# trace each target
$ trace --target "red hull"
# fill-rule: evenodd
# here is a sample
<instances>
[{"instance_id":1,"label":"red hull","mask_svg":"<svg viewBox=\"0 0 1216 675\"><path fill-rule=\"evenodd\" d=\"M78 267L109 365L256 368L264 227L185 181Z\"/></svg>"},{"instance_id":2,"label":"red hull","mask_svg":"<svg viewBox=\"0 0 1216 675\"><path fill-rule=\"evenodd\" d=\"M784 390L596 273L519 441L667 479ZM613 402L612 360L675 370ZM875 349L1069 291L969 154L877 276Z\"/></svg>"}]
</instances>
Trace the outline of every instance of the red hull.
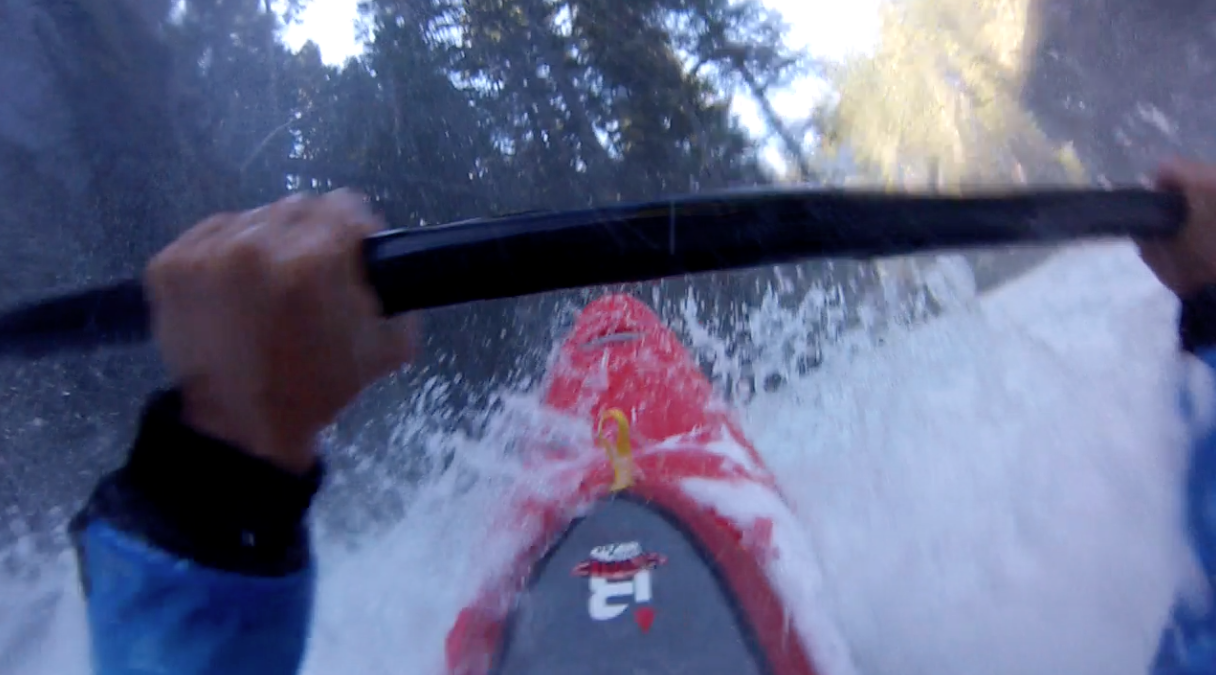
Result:
<instances>
[{"instance_id":1,"label":"red hull","mask_svg":"<svg viewBox=\"0 0 1216 675\"><path fill-rule=\"evenodd\" d=\"M596 425L607 412L618 409L628 418L634 470L629 493L674 515L714 558L775 675L812 675L816 672L795 624L764 570L773 553L772 521L761 517L741 525L689 496L680 486L687 479L755 484L776 493L777 486L730 411L716 397L709 382L678 339L642 301L614 294L594 301L583 311L550 370L544 396L545 404ZM531 570L575 518L611 491L615 473L602 448L591 446L587 451L600 459L555 477L556 489L543 499L531 497L508 509L504 523L526 523L535 534L506 572L495 577L459 615L445 642L448 672L463 675L486 673L498 649L507 617Z\"/></svg>"}]
</instances>

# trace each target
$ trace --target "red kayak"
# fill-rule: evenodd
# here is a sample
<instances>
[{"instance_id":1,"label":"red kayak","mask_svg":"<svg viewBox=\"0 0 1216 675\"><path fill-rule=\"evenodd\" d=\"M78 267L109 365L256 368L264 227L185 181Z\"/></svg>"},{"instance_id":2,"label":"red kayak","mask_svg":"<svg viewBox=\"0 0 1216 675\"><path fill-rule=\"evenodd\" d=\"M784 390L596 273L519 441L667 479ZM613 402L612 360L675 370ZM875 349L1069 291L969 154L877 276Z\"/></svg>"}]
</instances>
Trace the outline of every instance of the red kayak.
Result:
<instances>
[{"instance_id":1,"label":"red kayak","mask_svg":"<svg viewBox=\"0 0 1216 675\"><path fill-rule=\"evenodd\" d=\"M722 508L714 494L749 495L749 502L773 505L789 513L773 479L734 418L676 336L646 305L630 296L614 295L597 299L582 312L548 372L544 400L549 406L590 424L598 446L580 448L577 458L545 478L545 490L519 499L504 510L500 525L522 537L515 561L494 574L459 615L445 642L448 671L455 674L702 673L812 675L816 670L795 610L790 612L778 589L791 593L790 570L777 571L773 509Z\"/></svg>"}]
</instances>

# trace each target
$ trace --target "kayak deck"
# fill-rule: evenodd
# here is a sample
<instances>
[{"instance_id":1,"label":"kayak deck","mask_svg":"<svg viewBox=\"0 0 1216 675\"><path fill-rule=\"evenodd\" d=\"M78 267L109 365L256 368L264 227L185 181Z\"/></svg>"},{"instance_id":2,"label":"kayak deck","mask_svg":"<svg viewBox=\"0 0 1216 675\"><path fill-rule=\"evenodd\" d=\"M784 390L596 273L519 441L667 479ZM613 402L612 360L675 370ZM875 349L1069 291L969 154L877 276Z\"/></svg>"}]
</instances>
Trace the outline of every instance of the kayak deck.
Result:
<instances>
[{"instance_id":1,"label":"kayak deck","mask_svg":"<svg viewBox=\"0 0 1216 675\"><path fill-rule=\"evenodd\" d=\"M552 477L553 491L519 500L503 509L504 528L526 528L528 542L459 615L445 644L450 673L525 673L718 672L784 675L814 675L815 669L791 617L765 571L774 557L771 520L760 517L740 524L690 496L682 486L687 480L748 484L777 495L776 485L734 418L677 338L642 301L614 294L592 302L579 317L549 371L543 399L548 406L594 425L601 447L589 447L587 460Z\"/></svg>"},{"instance_id":2,"label":"kayak deck","mask_svg":"<svg viewBox=\"0 0 1216 675\"><path fill-rule=\"evenodd\" d=\"M736 601L723 588L711 557L680 530L672 520L633 498L625 496L602 501L591 514L575 523L540 562L505 627L504 638L492 672L508 675L544 673L592 673L599 674L681 672L756 675L771 672L747 624L740 620Z\"/></svg>"}]
</instances>

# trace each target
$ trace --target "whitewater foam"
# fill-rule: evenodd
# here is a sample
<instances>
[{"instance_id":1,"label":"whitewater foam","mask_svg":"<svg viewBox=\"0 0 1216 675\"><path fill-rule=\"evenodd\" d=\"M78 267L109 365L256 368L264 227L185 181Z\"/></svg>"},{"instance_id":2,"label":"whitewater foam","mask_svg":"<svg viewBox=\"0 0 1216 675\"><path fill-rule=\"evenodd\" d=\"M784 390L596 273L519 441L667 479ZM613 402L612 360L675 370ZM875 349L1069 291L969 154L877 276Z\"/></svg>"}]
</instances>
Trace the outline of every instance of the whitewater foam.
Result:
<instances>
[{"instance_id":1,"label":"whitewater foam","mask_svg":"<svg viewBox=\"0 0 1216 675\"><path fill-rule=\"evenodd\" d=\"M761 396L745 410L746 425L811 537L831 608L862 672L878 674L1025 673L1144 674L1170 603L1187 566L1178 503L1184 434L1176 407L1179 360L1174 347L1173 300L1152 278L1129 245L1097 245L1065 251L1032 274L929 324L886 340L886 345L861 357L827 360L820 372L776 396Z\"/></svg>"}]
</instances>

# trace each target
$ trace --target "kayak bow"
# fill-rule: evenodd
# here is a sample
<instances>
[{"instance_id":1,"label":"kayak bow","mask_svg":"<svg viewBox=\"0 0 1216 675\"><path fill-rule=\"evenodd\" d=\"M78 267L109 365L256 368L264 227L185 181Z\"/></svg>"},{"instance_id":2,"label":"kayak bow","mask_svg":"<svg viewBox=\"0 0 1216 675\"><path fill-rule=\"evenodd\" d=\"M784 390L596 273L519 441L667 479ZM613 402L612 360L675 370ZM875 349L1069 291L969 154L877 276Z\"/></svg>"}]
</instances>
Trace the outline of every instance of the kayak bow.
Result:
<instances>
[{"instance_id":1,"label":"kayak bow","mask_svg":"<svg viewBox=\"0 0 1216 675\"><path fill-rule=\"evenodd\" d=\"M640 300L613 294L596 300L583 311L546 378L544 404L586 422L596 430L599 447L586 447L583 461L547 477L545 494L529 494L503 507L495 530L517 541L515 561L497 571L458 616L446 639L448 670L454 674L678 672L790 675L814 675L814 645L830 636L809 635L799 613L777 589L814 576L774 564L780 553L780 537L796 536L792 515L761 458L677 337ZM743 490L753 502L770 504L771 511L734 518L705 496L716 489Z\"/></svg>"}]
</instances>

